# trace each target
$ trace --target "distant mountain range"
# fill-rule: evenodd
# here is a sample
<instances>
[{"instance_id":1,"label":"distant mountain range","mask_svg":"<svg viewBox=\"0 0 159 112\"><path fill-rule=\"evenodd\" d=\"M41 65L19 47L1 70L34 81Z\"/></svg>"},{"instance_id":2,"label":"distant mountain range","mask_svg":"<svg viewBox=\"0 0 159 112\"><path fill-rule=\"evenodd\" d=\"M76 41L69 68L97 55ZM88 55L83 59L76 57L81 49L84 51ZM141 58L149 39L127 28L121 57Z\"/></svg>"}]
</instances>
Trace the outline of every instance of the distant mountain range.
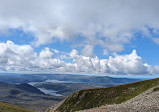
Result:
<instances>
[{"instance_id":1,"label":"distant mountain range","mask_svg":"<svg viewBox=\"0 0 159 112\"><path fill-rule=\"evenodd\" d=\"M6 82L9 83L22 83L39 82L44 82L48 80L53 80L64 81L80 83L108 83L106 84L111 83L111 84L113 83L117 83L122 84L138 81L140 81L140 79L121 78L116 78L105 76L94 76L82 75L78 75L62 74L11 74L13 73L3 74L1 72L0 77L0 81Z\"/></svg>"}]
</instances>

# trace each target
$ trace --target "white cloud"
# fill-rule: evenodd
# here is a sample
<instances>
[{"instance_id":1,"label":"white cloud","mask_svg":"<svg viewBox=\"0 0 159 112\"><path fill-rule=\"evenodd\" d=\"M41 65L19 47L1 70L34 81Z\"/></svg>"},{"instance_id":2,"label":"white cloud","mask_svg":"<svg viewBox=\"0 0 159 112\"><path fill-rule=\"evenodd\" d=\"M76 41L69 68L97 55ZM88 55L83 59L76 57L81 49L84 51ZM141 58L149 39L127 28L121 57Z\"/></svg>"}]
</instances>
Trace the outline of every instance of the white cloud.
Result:
<instances>
[{"instance_id":1,"label":"white cloud","mask_svg":"<svg viewBox=\"0 0 159 112\"><path fill-rule=\"evenodd\" d=\"M74 59L75 58L79 57L78 51L74 49L70 52L70 57Z\"/></svg>"},{"instance_id":2,"label":"white cloud","mask_svg":"<svg viewBox=\"0 0 159 112\"><path fill-rule=\"evenodd\" d=\"M36 68L36 66L37 54L35 53L30 45L17 45L10 41L7 41L7 43L0 43L0 68L5 71L10 70L20 71L24 69L27 70L30 68Z\"/></svg>"},{"instance_id":3,"label":"white cloud","mask_svg":"<svg viewBox=\"0 0 159 112\"><path fill-rule=\"evenodd\" d=\"M159 38L152 38L153 41L157 44L159 44Z\"/></svg>"},{"instance_id":4,"label":"white cloud","mask_svg":"<svg viewBox=\"0 0 159 112\"><path fill-rule=\"evenodd\" d=\"M51 52L49 48L46 47L45 49L40 52L40 58L46 58L47 59L55 57L54 56L52 52Z\"/></svg>"},{"instance_id":5,"label":"white cloud","mask_svg":"<svg viewBox=\"0 0 159 112\"><path fill-rule=\"evenodd\" d=\"M153 66L146 64L148 63L143 63L142 59L141 57L137 55L136 50L132 50L134 51L130 54L122 55L115 54L117 55L111 56L107 59L100 59L96 56L92 57L81 55L79 54L77 50L73 50L69 53L65 53L65 59L71 59L74 61L72 62L67 62L63 61L59 58L54 56L53 52L51 52L49 48L44 48L39 54L35 53L33 48L29 45L17 45L10 41L5 42L7 43L0 43L0 71L17 72L54 72L61 72L82 73L80 72L89 73L96 73L117 74L155 74L159 73L158 66ZM64 56L63 55L62 53L59 57L60 57Z\"/></svg>"},{"instance_id":6,"label":"white cloud","mask_svg":"<svg viewBox=\"0 0 159 112\"><path fill-rule=\"evenodd\" d=\"M133 74L149 74L150 72L147 64L144 64L141 57L137 55L136 50L132 50L134 51L131 54L127 55L116 55L115 57L111 57L111 55L108 60L108 65L110 72L115 73Z\"/></svg>"},{"instance_id":7,"label":"white cloud","mask_svg":"<svg viewBox=\"0 0 159 112\"><path fill-rule=\"evenodd\" d=\"M107 56L109 54L107 50L103 50L103 55Z\"/></svg>"},{"instance_id":8,"label":"white cloud","mask_svg":"<svg viewBox=\"0 0 159 112\"><path fill-rule=\"evenodd\" d=\"M151 72L156 74L159 73L159 65L157 65L155 66L149 70L153 71Z\"/></svg>"},{"instance_id":9,"label":"white cloud","mask_svg":"<svg viewBox=\"0 0 159 112\"><path fill-rule=\"evenodd\" d=\"M99 45L112 51L119 51L123 50L125 44L129 43L133 37L134 31L140 31L144 33L144 29L148 27L153 28L157 31L159 28L159 15L158 10L159 0L117 0L119 1L113 0L100 0L100 2L97 0L63 0L30 0L24 1L26 0L0 0L0 31L3 32L11 28L15 29L20 28L27 32L32 32L35 36L35 40L33 43L37 45L44 44L52 42L55 38L61 40L70 40L74 39L75 35L80 34L85 36L86 41L82 42L83 46L86 44L91 45Z\"/></svg>"},{"instance_id":10,"label":"white cloud","mask_svg":"<svg viewBox=\"0 0 159 112\"><path fill-rule=\"evenodd\" d=\"M56 49L53 49L53 51L57 54L60 52Z\"/></svg>"},{"instance_id":11,"label":"white cloud","mask_svg":"<svg viewBox=\"0 0 159 112\"><path fill-rule=\"evenodd\" d=\"M98 57L91 58L91 57L79 55L78 52L79 51L73 50L72 51L70 54L70 55L73 59L73 60L77 65L77 71L80 72L91 72L100 73L117 74L150 74L159 73L157 70L158 66L154 66L154 67L147 64L148 63L143 63L142 59L141 57L137 55L136 50L132 50L134 51L130 54L126 55L117 55L117 54L113 57L111 56L107 59L98 59Z\"/></svg>"},{"instance_id":12,"label":"white cloud","mask_svg":"<svg viewBox=\"0 0 159 112\"><path fill-rule=\"evenodd\" d=\"M89 45L86 45L82 51L82 54L89 57L94 57L95 56L93 52L93 46Z\"/></svg>"}]
</instances>

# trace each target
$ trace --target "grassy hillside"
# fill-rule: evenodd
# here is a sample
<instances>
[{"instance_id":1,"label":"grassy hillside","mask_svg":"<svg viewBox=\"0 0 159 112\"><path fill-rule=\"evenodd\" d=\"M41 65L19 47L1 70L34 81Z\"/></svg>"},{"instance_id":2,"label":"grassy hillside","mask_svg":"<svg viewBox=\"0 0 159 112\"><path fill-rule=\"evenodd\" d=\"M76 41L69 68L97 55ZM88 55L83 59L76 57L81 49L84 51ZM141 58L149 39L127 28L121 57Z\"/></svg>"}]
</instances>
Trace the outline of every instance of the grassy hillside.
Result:
<instances>
[{"instance_id":1,"label":"grassy hillside","mask_svg":"<svg viewBox=\"0 0 159 112\"><path fill-rule=\"evenodd\" d=\"M0 112L35 112L33 111L32 111L25 109L21 107L15 106L8 104L0 102Z\"/></svg>"},{"instance_id":2,"label":"grassy hillside","mask_svg":"<svg viewBox=\"0 0 159 112\"><path fill-rule=\"evenodd\" d=\"M69 97L65 100L63 104L57 108L58 111L63 112L73 112L75 111L87 109L104 105L109 104L119 104L128 100L134 97L151 88L155 86L159 85L159 78L155 78L157 79L154 79L138 82L112 87L105 88L93 89L82 90L74 93Z\"/></svg>"}]
</instances>

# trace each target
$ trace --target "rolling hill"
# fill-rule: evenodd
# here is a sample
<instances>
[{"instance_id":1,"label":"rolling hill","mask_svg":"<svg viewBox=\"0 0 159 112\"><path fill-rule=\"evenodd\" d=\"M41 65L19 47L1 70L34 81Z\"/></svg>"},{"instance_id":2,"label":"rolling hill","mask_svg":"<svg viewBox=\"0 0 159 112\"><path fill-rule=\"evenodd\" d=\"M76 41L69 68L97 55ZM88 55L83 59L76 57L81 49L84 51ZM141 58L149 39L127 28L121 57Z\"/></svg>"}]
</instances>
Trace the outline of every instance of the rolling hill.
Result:
<instances>
[{"instance_id":1,"label":"rolling hill","mask_svg":"<svg viewBox=\"0 0 159 112\"><path fill-rule=\"evenodd\" d=\"M21 84L11 84L3 82L0 82L0 102L5 102L9 104L16 105L23 107L28 109L41 111L46 109L47 108L51 106L51 104L58 103L56 102L63 100L61 99L63 98L49 95L46 95L46 94L42 92L38 89L37 88L25 83ZM21 112L23 112L22 110Z\"/></svg>"},{"instance_id":2,"label":"rolling hill","mask_svg":"<svg viewBox=\"0 0 159 112\"><path fill-rule=\"evenodd\" d=\"M61 112L71 112L88 109L102 106L116 104L120 104L126 102L135 97L152 88L154 88L153 91L158 91L159 89L155 86L158 86L159 84L159 78L155 78L157 79L154 79L143 81L121 85L113 87L103 88L93 89L89 89L78 91L74 93L70 96L68 97L56 106L53 107L49 110L47 111L52 112L56 111Z\"/></svg>"},{"instance_id":3,"label":"rolling hill","mask_svg":"<svg viewBox=\"0 0 159 112\"><path fill-rule=\"evenodd\" d=\"M158 92L159 88L159 84L158 86L153 87L149 89L135 97L123 103L119 104L106 105L104 106L88 109L79 111L77 112L159 112L159 90Z\"/></svg>"},{"instance_id":4,"label":"rolling hill","mask_svg":"<svg viewBox=\"0 0 159 112\"><path fill-rule=\"evenodd\" d=\"M24 108L12 105L0 102L0 112L35 112Z\"/></svg>"}]
</instances>

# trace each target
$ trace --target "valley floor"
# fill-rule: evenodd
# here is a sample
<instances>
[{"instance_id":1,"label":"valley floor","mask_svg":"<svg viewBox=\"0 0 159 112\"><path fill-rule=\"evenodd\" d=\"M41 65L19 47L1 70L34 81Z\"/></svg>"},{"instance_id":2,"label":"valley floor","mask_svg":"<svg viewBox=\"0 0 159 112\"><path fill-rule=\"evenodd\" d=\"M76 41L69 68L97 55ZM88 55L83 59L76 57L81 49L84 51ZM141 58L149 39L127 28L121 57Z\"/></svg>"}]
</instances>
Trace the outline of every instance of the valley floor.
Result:
<instances>
[{"instance_id":1,"label":"valley floor","mask_svg":"<svg viewBox=\"0 0 159 112\"><path fill-rule=\"evenodd\" d=\"M159 112L159 86L155 86L157 87L154 87L137 96L126 102L121 104L108 105L96 108L88 109L89 110L77 111L80 112Z\"/></svg>"}]
</instances>

